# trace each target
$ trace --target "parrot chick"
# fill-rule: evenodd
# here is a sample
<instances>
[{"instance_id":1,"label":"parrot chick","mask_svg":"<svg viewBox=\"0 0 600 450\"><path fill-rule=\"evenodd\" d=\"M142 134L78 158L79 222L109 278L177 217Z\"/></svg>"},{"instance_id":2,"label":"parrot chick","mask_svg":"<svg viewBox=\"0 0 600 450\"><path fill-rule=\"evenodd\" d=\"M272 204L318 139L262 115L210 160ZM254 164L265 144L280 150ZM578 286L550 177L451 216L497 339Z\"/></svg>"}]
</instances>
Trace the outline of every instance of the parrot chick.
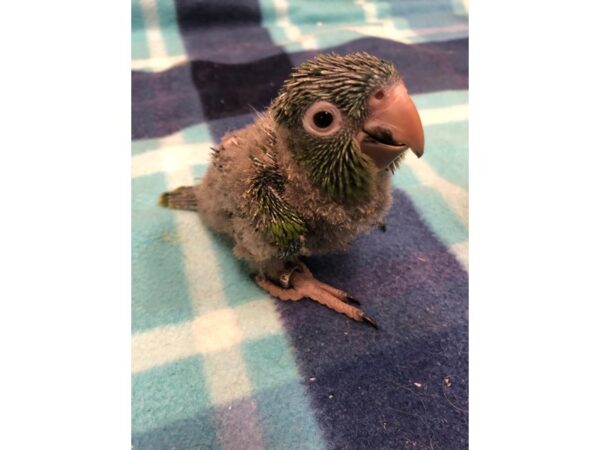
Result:
<instances>
[{"instance_id":1,"label":"parrot chick","mask_svg":"<svg viewBox=\"0 0 600 450\"><path fill-rule=\"evenodd\" d=\"M301 257L345 250L357 235L383 223L383 218L391 205L391 173L397 168L409 148L419 157L424 153L424 134L419 115L398 72L391 63L362 52L341 56L336 54L320 55L296 67L266 112L259 115L254 124L226 134L212 156L212 163L198 186L185 186L161 195L160 204L169 208L195 210L210 228L232 238L234 255L249 265L259 286L278 299L295 301L308 297L353 319L377 326L373 319L356 306L357 302L345 292L315 279Z\"/></svg>"}]
</instances>

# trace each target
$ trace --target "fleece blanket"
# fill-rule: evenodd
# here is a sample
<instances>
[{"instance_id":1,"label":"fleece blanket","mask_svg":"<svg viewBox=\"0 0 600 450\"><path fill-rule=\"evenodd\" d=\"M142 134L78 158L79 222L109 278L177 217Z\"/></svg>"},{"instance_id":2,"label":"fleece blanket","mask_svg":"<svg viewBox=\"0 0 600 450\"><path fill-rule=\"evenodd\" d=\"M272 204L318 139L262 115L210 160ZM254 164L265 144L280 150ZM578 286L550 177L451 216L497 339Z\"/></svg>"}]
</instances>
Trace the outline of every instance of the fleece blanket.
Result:
<instances>
[{"instance_id":1,"label":"fleece blanket","mask_svg":"<svg viewBox=\"0 0 600 450\"><path fill-rule=\"evenodd\" d=\"M459 0L350 1L232 0L132 0L132 445L134 449L466 449L468 432L468 178L467 174L468 78L468 18L465 4ZM420 160L409 156L394 178L394 205L387 218L387 231L375 230L360 237L347 253L308 259L308 265L318 278L353 294L379 323L379 330L352 321L311 301L279 302L254 286L243 266L236 261L227 242L210 232L194 213L161 209L157 203L159 193L202 178L213 147L224 133L253 122L254 111L266 108L293 66L325 50L343 54L363 50L396 63L425 123L426 153Z\"/></svg>"}]
</instances>

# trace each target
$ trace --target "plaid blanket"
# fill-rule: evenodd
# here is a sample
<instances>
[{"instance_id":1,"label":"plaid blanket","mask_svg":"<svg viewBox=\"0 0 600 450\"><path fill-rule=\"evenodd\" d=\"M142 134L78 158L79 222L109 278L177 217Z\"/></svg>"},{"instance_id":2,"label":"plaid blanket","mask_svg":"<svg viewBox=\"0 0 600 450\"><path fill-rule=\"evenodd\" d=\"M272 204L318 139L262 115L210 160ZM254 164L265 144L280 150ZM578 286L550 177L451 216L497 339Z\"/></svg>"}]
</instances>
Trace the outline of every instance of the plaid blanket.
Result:
<instances>
[{"instance_id":1,"label":"plaid blanket","mask_svg":"<svg viewBox=\"0 0 600 450\"><path fill-rule=\"evenodd\" d=\"M134 449L462 449L467 448L468 148L468 20L465 5L459 0L352 1L230 0L132 0L132 443ZM197 181L206 170L211 148L225 132L253 122L254 112L267 106L294 65L322 51L366 51L396 63L421 114L426 134L426 154L420 161L410 156L394 177L394 205L386 220L388 232L375 231L360 237L346 254L310 258L308 264L318 278L352 293L379 322L379 331L351 321L311 301L279 302L257 288L233 256L229 244L209 231L194 213L162 209L156 204L160 192Z\"/></svg>"}]
</instances>

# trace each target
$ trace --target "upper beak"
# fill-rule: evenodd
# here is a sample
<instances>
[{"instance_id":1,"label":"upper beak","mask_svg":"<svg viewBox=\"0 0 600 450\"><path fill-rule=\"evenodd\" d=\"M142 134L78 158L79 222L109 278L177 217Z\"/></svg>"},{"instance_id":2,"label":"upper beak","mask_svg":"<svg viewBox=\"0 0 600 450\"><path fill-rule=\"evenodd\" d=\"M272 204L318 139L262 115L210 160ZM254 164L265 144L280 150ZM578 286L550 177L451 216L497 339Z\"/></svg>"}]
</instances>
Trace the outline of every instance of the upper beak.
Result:
<instances>
[{"instance_id":1,"label":"upper beak","mask_svg":"<svg viewBox=\"0 0 600 450\"><path fill-rule=\"evenodd\" d=\"M369 101L369 109L370 113L364 124L363 129L357 137L364 152L374 160L378 168L384 168L409 147L420 158L424 153L424 132L419 114L403 83L400 81L387 88L381 89L379 97L373 95Z\"/></svg>"}]
</instances>

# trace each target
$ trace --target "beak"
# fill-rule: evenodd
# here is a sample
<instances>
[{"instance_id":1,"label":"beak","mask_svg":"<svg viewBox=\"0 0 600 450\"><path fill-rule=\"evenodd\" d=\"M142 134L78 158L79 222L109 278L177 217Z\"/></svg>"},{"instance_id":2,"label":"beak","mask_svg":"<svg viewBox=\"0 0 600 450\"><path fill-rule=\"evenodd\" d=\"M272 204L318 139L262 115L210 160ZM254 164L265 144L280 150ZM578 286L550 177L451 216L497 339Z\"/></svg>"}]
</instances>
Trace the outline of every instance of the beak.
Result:
<instances>
[{"instance_id":1,"label":"beak","mask_svg":"<svg viewBox=\"0 0 600 450\"><path fill-rule=\"evenodd\" d=\"M379 169L387 167L392 161L409 148L420 158L424 153L424 132L419 114L403 83L400 81L386 88L382 88L376 91L369 100L369 109L370 113L364 124L363 129L357 136L362 150L373 159Z\"/></svg>"}]
</instances>

